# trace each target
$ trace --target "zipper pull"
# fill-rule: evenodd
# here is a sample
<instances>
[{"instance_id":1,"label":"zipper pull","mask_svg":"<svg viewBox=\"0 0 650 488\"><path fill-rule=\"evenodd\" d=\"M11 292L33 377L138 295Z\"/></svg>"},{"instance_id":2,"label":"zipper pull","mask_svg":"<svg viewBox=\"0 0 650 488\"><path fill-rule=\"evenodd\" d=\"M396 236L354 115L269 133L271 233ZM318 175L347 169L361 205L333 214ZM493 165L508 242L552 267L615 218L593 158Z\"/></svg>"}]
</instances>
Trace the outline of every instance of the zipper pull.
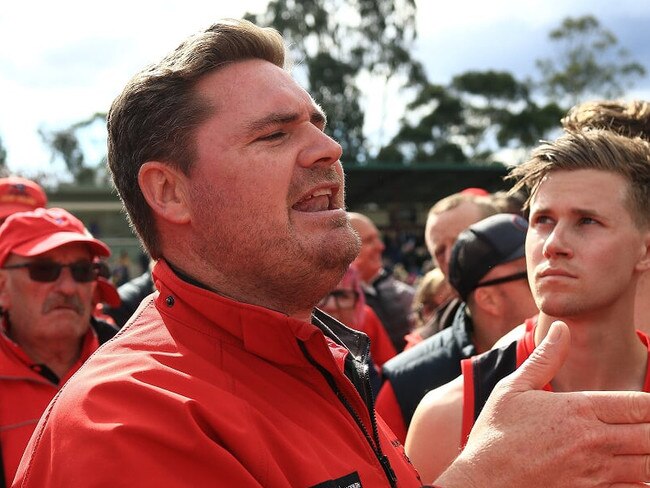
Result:
<instances>
[{"instance_id":1,"label":"zipper pull","mask_svg":"<svg viewBox=\"0 0 650 488\"><path fill-rule=\"evenodd\" d=\"M395 473L393 469L387 456L382 454L380 457L380 463L382 466L390 483L391 487L396 488L397 486L397 478Z\"/></svg>"}]
</instances>

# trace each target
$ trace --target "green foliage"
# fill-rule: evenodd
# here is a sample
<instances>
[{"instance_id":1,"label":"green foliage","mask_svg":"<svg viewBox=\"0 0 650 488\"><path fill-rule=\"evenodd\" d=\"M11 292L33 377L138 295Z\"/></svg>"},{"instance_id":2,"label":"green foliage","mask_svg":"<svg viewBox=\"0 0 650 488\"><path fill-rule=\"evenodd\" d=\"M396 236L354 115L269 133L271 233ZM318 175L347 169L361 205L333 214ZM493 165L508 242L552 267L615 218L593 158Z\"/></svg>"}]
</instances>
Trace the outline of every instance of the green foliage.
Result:
<instances>
[{"instance_id":1,"label":"green foliage","mask_svg":"<svg viewBox=\"0 0 650 488\"><path fill-rule=\"evenodd\" d=\"M368 91L367 79L394 82L413 99L406 103L406 113L400 121L396 135L372 159L379 164L396 163L408 165L432 162L450 164L481 161L490 164L501 149L520 149L522 153L559 128L561 118L570 106L589 97L610 98L621 95L637 79L645 74L645 67L629 59L629 53L618 45L618 39L592 16L564 19L560 25L549 33L549 40L558 49L554 57L536 61L541 75L535 82L519 79L509 72L491 70L462 72L446 84L434 84L428 80L422 64L412 57L411 48L416 37L415 0L271 0L264 14L244 16L255 23L276 28L288 42L291 60L297 61L293 72L328 114L327 132L343 145L345 165L369 162L371 156L363 129L365 118L363 95ZM86 120L59 131L40 133L52 150L52 159L61 158L77 182L96 182L101 180L101 167L89 161L83 150L83 130L98 120L105 120L105 114L96 114ZM7 157L0 140L0 168Z\"/></svg>"},{"instance_id":2,"label":"green foliage","mask_svg":"<svg viewBox=\"0 0 650 488\"><path fill-rule=\"evenodd\" d=\"M416 95L407 108L417 119L405 117L400 130L387 146L379 151L377 158L390 157L392 161L402 161L406 164L437 162L492 161L495 153L504 148L527 150L559 128L561 119L571 105L588 97L609 98L620 96L633 80L645 74L644 66L628 60L628 52L619 46L615 35L603 28L592 15L574 19L568 18L549 33L550 40L561 48L555 58L536 61L543 77L537 82L516 79L510 72L488 71L470 71L455 76L448 85L420 85Z\"/></svg>"},{"instance_id":3,"label":"green foliage","mask_svg":"<svg viewBox=\"0 0 650 488\"><path fill-rule=\"evenodd\" d=\"M493 160L490 142L498 132L505 143L518 140L519 134L508 129L514 124L513 116L518 105L526 107L530 104L528 84L517 80L511 73L490 70L482 72L471 71L455 76L447 86L426 84L419 90L414 99L407 107L409 111L421 114L417 123L405 119L401 129L389 144L392 153L400 151L406 164L433 162L442 163L462 163L470 161L482 161L489 162ZM385 153L382 149L376 158L383 158Z\"/></svg>"},{"instance_id":4,"label":"green foliage","mask_svg":"<svg viewBox=\"0 0 650 488\"><path fill-rule=\"evenodd\" d=\"M98 177L103 171L103 166L87 164L86 157L80 143L79 136L80 131L98 121L105 122L106 118L106 113L97 113L87 119L60 130L48 131L41 129L39 130L39 134L46 145L50 146L51 154L51 162L53 162L58 158L62 159L71 175L76 183L87 186L93 186L97 184Z\"/></svg>"},{"instance_id":5,"label":"green foliage","mask_svg":"<svg viewBox=\"0 0 650 488\"><path fill-rule=\"evenodd\" d=\"M618 40L614 34L602 26L596 18L590 15L576 18L566 17L560 25L549 33L549 39L560 48L554 57L537 60L537 66L540 72L539 88L555 102L571 106L587 98L596 98L611 99L622 95L635 79L645 76L645 68L637 62L629 60L629 52L618 45Z\"/></svg>"}]
</instances>

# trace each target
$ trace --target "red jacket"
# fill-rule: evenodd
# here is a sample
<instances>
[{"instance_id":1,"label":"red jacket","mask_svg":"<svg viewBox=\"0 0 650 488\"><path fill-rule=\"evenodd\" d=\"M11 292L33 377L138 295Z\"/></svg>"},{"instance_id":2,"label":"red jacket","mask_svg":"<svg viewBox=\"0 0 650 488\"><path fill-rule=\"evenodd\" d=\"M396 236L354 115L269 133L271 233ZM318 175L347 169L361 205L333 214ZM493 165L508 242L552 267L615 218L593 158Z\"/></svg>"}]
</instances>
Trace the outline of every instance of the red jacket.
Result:
<instances>
[{"instance_id":1,"label":"red jacket","mask_svg":"<svg viewBox=\"0 0 650 488\"><path fill-rule=\"evenodd\" d=\"M396 351L384 326L372 308L365 304L363 325L358 329L370 338L370 350L373 361L376 367L380 369L384 363L396 355Z\"/></svg>"},{"instance_id":2,"label":"red jacket","mask_svg":"<svg viewBox=\"0 0 650 488\"><path fill-rule=\"evenodd\" d=\"M4 478L8 486L13 478L25 448L42 414L63 383L78 370L81 365L99 346L97 337L91 328L87 333L82 347L81 356L65 377L60 379L59 384L53 383L37 372L39 366L34 364L21 348L2 332L0 334L0 448L4 470Z\"/></svg>"},{"instance_id":3,"label":"red jacket","mask_svg":"<svg viewBox=\"0 0 650 488\"><path fill-rule=\"evenodd\" d=\"M153 277L159 293L144 300L133 319L80 370L51 405L34 435L13 486L40 488L99 487L309 487L321 484L375 488L390 486L387 475L375 452L372 416L352 382L340 371L349 350L328 340L318 327L267 309L233 301L178 278L164 262L157 263ZM377 418L377 436L401 487L420 487L419 477L383 422ZM331 321L326 327L337 328L367 350L364 336Z\"/></svg>"}]
</instances>

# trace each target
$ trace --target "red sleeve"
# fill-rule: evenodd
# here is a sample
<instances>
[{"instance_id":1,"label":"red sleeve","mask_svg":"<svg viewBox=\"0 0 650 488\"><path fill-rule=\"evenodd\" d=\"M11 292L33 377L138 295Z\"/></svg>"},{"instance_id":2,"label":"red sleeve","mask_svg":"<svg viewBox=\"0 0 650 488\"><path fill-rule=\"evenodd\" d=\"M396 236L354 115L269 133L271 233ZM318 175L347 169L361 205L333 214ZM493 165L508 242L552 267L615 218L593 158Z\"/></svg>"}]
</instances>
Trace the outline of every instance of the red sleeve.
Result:
<instances>
[{"instance_id":1,"label":"red sleeve","mask_svg":"<svg viewBox=\"0 0 650 488\"><path fill-rule=\"evenodd\" d=\"M372 358L375 365L379 368L387 361L396 355L396 351L387 333L385 328L377 315L370 307L366 305L364 316L364 321L362 330L370 339L370 346Z\"/></svg>"},{"instance_id":2,"label":"red sleeve","mask_svg":"<svg viewBox=\"0 0 650 488\"><path fill-rule=\"evenodd\" d=\"M461 446L464 447L466 443L474 423L474 384L472 358L461 360L461 367L463 378L463 410L462 417Z\"/></svg>"},{"instance_id":3,"label":"red sleeve","mask_svg":"<svg viewBox=\"0 0 650 488\"><path fill-rule=\"evenodd\" d=\"M376 401L376 411L392 431L400 442L404 445L407 431L402 413L391 385L389 381L385 381L379 392Z\"/></svg>"}]
</instances>

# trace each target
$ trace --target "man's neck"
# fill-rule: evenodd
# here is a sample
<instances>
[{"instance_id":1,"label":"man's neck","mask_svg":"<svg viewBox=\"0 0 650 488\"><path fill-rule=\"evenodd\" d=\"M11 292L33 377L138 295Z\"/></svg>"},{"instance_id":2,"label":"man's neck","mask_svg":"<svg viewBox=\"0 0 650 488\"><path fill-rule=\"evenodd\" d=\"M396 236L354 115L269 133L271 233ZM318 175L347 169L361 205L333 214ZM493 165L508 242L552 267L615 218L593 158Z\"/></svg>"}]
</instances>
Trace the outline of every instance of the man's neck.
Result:
<instances>
[{"instance_id":1,"label":"man's neck","mask_svg":"<svg viewBox=\"0 0 650 488\"><path fill-rule=\"evenodd\" d=\"M548 331L552 322L556 320L562 320L568 325L571 332L571 346L568 357L561 369L552 381L552 386L555 391L612 390L632 390L641 391L644 385L647 371L648 353L647 348L640 340L634 328L631 308L627 314L621 314L617 317L605 314L593 314L586 316L557 319L540 312L534 343L539 344Z\"/></svg>"},{"instance_id":2,"label":"man's neck","mask_svg":"<svg viewBox=\"0 0 650 488\"><path fill-rule=\"evenodd\" d=\"M53 341L49 340L43 341L20 341L19 344L28 357L36 364L44 364L60 378L63 378L70 370L80 357L83 341L83 337L79 340L69 340Z\"/></svg>"},{"instance_id":3,"label":"man's neck","mask_svg":"<svg viewBox=\"0 0 650 488\"><path fill-rule=\"evenodd\" d=\"M492 315L485 316L476 311L472 314L473 328L471 332L472 341L478 354L490 350L498 340L513 329L516 324L513 327L512 322L507 322Z\"/></svg>"}]
</instances>

